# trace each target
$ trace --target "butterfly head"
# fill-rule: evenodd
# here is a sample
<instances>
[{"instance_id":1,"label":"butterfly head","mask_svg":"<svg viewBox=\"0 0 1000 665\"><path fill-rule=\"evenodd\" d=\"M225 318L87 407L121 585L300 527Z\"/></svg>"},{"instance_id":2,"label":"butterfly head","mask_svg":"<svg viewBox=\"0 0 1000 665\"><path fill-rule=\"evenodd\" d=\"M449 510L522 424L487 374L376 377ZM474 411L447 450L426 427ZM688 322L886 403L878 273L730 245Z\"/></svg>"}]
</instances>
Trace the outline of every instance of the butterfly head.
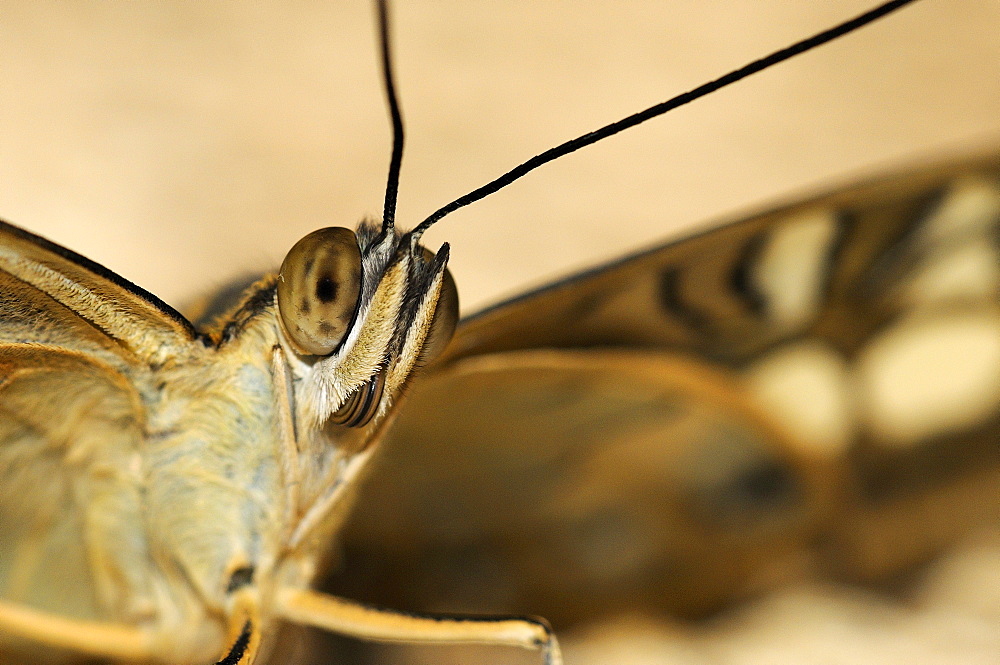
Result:
<instances>
[{"instance_id":1,"label":"butterfly head","mask_svg":"<svg viewBox=\"0 0 1000 665\"><path fill-rule=\"evenodd\" d=\"M307 420L316 426L328 422L351 427L365 426L384 410L415 368L439 355L452 336L458 316L458 297L454 282L446 267L449 252L447 244L435 254L423 247L412 234L382 233L378 226L363 221L356 231L334 226L310 233L293 246L282 263L277 285L277 304L280 333L285 347L295 359L309 395Z\"/></svg>"}]
</instances>

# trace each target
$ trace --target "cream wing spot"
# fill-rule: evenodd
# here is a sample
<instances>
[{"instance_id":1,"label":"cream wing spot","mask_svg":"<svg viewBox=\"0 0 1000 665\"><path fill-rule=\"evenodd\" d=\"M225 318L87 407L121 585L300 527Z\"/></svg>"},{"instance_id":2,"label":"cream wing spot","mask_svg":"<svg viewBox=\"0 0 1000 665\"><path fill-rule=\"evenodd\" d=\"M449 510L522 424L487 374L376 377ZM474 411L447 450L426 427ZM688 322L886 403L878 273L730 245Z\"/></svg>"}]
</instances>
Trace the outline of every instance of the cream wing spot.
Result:
<instances>
[{"instance_id":1,"label":"cream wing spot","mask_svg":"<svg viewBox=\"0 0 1000 665\"><path fill-rule=\"evenodd\" d=\"M988 416L1000 403L1000 312L994 306L978 310L913 316L893 326L874 340L859 358L857 370L859 391L866 422L891 445L908 446L928 437L972 426Z\"/></svg>"},{"instance_id":2,"label":"cream wing spot","mask_svg":"<svg viewBox=\"0 0 1000 665\"><path fill-rule=\"evenodd\" d=\"M850 377L845 359L831 347L816 341L807 341L786 346L766 356L751 367L745 377L751 393L780 424L800 442L808 447L808 452L827 458L834 458L843 452L850 443L855 428L856 414L851 395Z\"/></svg>"},{"instance_id":3,"label":"cream wing spot","mask_svg":"<svg viewBox=\"0 0 1000 665\"><path fill-rule=\"evenodd\" d=\"M905 289L904 299L914 305L934 304L952 300L985 299L996 293L1000 284L1000 254L992 243L985 238L979 238L952 248L943 248L919 269Z\"/></svg>"},{"instance_id":4,"label":"cream wing spot","mask_svg":"<svg viewBox=\"0 0 1000 665\"><path fill-rule=\"evenodd\" d=\"M1000 222L1000 183L982 176L969 176L956 181L937 208L926 221L920 238L927 243L947 242L957 237L972 235L985 235Z\"/></svg>"},{"instance_id":5,"label":"cream wing spot","mask_svg":"<svg viewBox=\"0 0 1000 665\"><path fill-rule=\"evenodd\" d=\"M819 308L825 276L828 270L831 245L836 238L837 220L834 210L822 209L805 213L783 224L772 233L761 252L759 261L753 272L754 281L767 301L769 314L779 327L786 330L793 329L809 321Z\"/></svg>"},{"instance_id":6,"label":"cream wing spot","mask_svg":"<svg viewBox=\"0 0 1000 665\"><path fill-rule=\"evenodd\" d=\"M956 182L928 218L917 239L918 249L927 257L917 268L910 282L904 288L903 297L915 306L949 300L992 297L1000 285L1000 256L993 237L1000 223L1000 184L979 176L970 176Z\"/></svg>"}]
</instances>

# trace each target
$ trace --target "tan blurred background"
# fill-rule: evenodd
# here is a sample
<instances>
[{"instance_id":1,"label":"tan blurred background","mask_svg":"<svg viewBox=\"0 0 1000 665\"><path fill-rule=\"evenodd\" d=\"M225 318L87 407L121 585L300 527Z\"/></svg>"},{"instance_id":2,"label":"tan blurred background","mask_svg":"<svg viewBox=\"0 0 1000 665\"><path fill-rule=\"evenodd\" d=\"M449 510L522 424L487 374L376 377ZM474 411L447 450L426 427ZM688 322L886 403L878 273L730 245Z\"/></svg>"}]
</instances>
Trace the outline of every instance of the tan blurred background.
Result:
<instances>
[{"instance_id":1,"label":"tan blurred background","mask_svg":"<svg viewBox=\"0 0 1000 665\"><path fill-rule=\"evenodd\" d=\"M83 252L175 304L240 272L274 267L295 239L320 225L347 224L380 210L389 136L378 79L370 2L2 3L0 14L0 216ZM507 191L451 218L430 237L432 244L449 240L466 309L575 268L811 187L959 146L1000 142L1000 11L995 0L925 0L874 27L534 174ZM768 0L516 3L412 0L394 6L398 77L409 134L398 216L405 226L542 149L675 94L868 7L874 0Z\"/></svg>"},{"instance_id":2,"label":"tan blurred background","mask_svg":"<svg viewBox=\"0 0 1000 665\"><path fill-rule=\"evenodd\" d=\"M0 3L0 216L77 250L177 305L239 273L273 268L296 239L318 226L346 224L379 212L390 139L378 80L370 2L345 2ZM506 191L446 220L428 238L433 245L448 240L466 311L573 269L800 192L929 155L1000 143L1000 5L994 0L925 0L855 35L538 172ZM876 0L695 0L490 2L471 0L415 0L394 6L397 73L409 135L399 206L400 225L409 227L429 212L545 148L671 96L869 7ZM994 663L999 649L989 618L1000 620L996 597L1000 545L979 540L942 567L907 608L842 589L795 589L700 633L629 620L597 640L570 636L570 663Z\"/></svg>"}]
</instances>

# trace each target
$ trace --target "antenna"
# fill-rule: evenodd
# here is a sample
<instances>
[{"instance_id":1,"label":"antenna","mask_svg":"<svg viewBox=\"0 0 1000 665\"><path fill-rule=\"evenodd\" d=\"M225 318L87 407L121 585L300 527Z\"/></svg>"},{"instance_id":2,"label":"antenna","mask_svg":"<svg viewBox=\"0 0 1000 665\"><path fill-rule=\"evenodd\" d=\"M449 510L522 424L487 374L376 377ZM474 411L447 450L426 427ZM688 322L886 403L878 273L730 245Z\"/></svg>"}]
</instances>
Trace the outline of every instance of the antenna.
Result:
<instances>
[{"instance_id":1,"label":"antenna","mask_svg":"<svg viewBox=\"0 0 1000 665\"><path fill-rule=\"evenodd\" d=\"M860 28L916 0L892 0L829 29L765 56L718 78L649 108L547 150L533 157L486 184L440 208L415 227L410 234L417 239L430 227L447 215L496 192L534 170L547 163L684 105L793 57L817 47Z\"/></svg>"},{"instance_id":2,"label":"antenna","mask_svg":"<svg viewBox=\"0 0 1000 665\"><path fill-rule=\"evenodd\" d=\"M387 0L379 0L377 4L379 24L380 56L382 67L383 81L393 128L393 146L386 187L383 215L382 229L376 244L380 243L393 232L400 173L404 144L404 129L398 101L396 96L390 46L390 33Z\"/></svg>"}]
</instances>

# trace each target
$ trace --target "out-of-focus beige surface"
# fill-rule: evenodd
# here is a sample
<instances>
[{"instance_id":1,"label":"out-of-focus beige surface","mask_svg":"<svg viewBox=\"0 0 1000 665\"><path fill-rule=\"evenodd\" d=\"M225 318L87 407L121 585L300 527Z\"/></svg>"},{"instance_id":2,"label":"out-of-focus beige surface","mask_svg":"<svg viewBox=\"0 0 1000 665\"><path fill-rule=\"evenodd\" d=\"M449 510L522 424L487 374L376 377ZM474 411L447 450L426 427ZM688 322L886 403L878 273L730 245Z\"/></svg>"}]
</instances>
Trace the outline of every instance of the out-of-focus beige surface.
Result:
<instances>
[{"instance_id":1,"label":"out-of-focus beige surface","mask_svg":"<svg viewBox=\"0 0 1000 665\"><path fill-rule=\"evenodd\" d=\"M377 75L371 3L353 2L237 3L8 3L0 9L0 216L81 251L175 304L237 272L275 266L296 239L320 225L353 224L360 215L379 213L388 151L388 129ZM453 267L467 310L566 271L801 190L950 147L1000 141L1000 6L992 0L924 0L871 28L538 172L505 192L443 222L428 241L453 243ZM538 151L663 99L867 8L874 0L803 2L780 0L502 3L442 0L398 2L394 8L398 79L409 133L399 210L404 227Z\"/></svg>"},{"instance_id":2,"label":"out-of-focus beige surface","mask_svg":"<svg viewBox=\"0 0 1000 665\"><path fill-rule=\"evenodd\" d=\"M390 138L378 79L370 2L318 3L6 3L0 10L0 216L91 257L176 305L238 273L275 267L295 240L320 225L351 225L363 214L379 214ZM452 242L453 267L466 311L554 276L788 195L929 154L1000 142L1000 5L993 0L924 0L871 28L535 173L508 190L448 219L428 236L429 243ZM573 1L498 3L469 0L411 1L394 7L397 74L409 134L398 216L403 227L545 148L676 94L869 7L875 0ZM955 556L906 603L851 590L809 587L790 590L696 632L643 619L568 637L568 663L996 663L998 545L989 538ZM459 652L434 649L422 661L460 658Z\"/></svg>"},{"instance_id":3,"label":"out-of-focus beige surface","mask_svg":"<svg viewBox=\"0 0 1000 665\"><path fill-rule=\"evenodd\" d=\"M1000 539L995 532L974 534L909 582L904 593L891 594L833 583L804 583L781 588L757 600L732 609L714 619L696 623L675 622L660 617L622 616L607 623L565 631L561 636L566 665L861 665L995 665L1000 649ZM380 647L365 663L384 665L472 665L540 665L536 653L510 648L469 648L434 646ZM329 647L304 663L326 663L333 652Z\"/></svg>"}]
</instances>

